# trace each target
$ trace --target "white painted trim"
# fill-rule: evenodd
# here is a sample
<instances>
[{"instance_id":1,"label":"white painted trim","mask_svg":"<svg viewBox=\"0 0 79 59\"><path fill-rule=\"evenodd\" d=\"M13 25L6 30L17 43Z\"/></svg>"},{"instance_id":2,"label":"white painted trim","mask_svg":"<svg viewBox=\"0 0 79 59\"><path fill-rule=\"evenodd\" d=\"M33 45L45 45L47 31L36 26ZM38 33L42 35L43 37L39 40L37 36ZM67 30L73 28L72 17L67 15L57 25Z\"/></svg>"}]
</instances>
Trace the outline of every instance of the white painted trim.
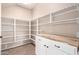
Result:
<instances>
[{"instance_id":1,"label":"white painted trim","mask_svg":"<svg viewBox=\"0 0 79 59\"><path fill-rule=\"evenodd\" d=\"M52 23L52 13L50 11L50 23Z\"/></svg>"},{"instance_id":2,"label":"white painted trim","mask_svg":"<svg viewBox=\"0 0 79 59\"><path fill-rule=\"evenodd\" d=\"M31 35L31 21L29 21L29 40L31 38L30 33Z\"/></svg>"},{"instance_id":3,"label":"white painted trim","mask_svg":"<svg viewBox=\"0 0 79 59\"><path fill-rule=\"evenodd\" d=\"M14 19L14 42L16 42L16 19Z\"/></svg>"},{"instance_id":4,"label":"white painted trim","mask_svg":"<svg viewBox=\"0 0 79 59\"><path fill-rule=\"evenodd\" d=\"M38 19L37 20L37 24L36 28L37 28L36 30L38 35Z\"/></svg>"}]
</instances>

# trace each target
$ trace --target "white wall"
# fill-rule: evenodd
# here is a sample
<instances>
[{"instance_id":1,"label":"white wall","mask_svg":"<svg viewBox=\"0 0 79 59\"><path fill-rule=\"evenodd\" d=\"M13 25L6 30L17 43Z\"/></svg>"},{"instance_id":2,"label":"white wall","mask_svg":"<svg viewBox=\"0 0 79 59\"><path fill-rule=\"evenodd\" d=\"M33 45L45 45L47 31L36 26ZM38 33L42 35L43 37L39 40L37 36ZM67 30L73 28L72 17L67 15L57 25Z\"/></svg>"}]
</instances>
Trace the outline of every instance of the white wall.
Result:
<instances>
[{"instance_id":1,"label":"white wall","mask_svg":"<svg viewBox=\"0 0 79 59\"><path fill-rule=\"evenodd\" d=\"M47 3L39 3L41 4L37 4L37 5L33 10L33 19L43 16L51 12L55 12L64 8L66 8L70 6L74 5L74 3L69 4L71 3L49 3L51 4Z\"/></svg>"},{"instance_id":2,"label":"white wall","mask_svg":"<svg viewBox=\"0 0 79 59\"><path fill-rule=\"evenodd\" d=\"M2 17L6 17L18 19L26 20L30 20L31 18L31 11L28 9L23 8L16 5L17 4L4 3L2 5L2 12L1 10L2 14Z\"/></svg>"}]
</instances>

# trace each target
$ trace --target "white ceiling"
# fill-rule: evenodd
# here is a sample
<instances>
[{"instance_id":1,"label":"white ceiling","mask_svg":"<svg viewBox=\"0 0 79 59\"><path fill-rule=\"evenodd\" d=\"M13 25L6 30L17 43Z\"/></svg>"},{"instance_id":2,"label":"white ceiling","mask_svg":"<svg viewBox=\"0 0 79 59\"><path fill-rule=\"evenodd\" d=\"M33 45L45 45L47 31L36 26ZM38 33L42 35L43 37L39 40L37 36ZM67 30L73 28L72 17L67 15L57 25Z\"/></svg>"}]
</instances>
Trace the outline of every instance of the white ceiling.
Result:
<instances>
[{"instance_id":1,"label":"white ceiling","mask_svg":"<svg viewBox=\"0 0 79 59\"><path fill-rule=\"evenodd\" d=\"M16 5L29 9L32 9L38 4L34 3L30 3L26 4L20 3Z\"/></svg>"}]
</instances>

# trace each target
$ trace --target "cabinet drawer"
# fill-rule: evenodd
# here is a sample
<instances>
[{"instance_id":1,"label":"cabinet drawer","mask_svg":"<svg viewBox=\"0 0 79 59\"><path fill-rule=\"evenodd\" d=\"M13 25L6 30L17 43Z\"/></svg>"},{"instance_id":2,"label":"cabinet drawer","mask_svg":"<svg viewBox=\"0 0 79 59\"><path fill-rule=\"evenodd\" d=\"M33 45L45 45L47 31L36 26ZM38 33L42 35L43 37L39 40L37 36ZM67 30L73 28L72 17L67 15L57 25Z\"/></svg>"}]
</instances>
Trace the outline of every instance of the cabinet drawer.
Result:
<instances>
[{"instance_id":1,"label":"cabinet drawer","mask_svg":"<svg viewBox=\"0 0 79 59\"><path fill-rule=\"evenodd\" d=\"M72 46L67 44L65 44L62 46L62 50L69 54L77 54L77 47Z\"/></svg>"},{"instance_id":2,"label":"cabinet drawer","mask_svg":"<svg viewBox=\"0 0 79 59\"><path fill-rule=\"evenodd\" d=\"M52 47L54 47L61 50L64 48L62 48L65 43L54 41L51 42Z\"/></svg>"},{"instance_id":3,"label":"cabinet drawer","mask_svg":"<svg viewBox=\"0 0 79 59\"><path fill-rule=\"evenodd\" d=\"M36 36L36 42L40 43L41 44L46 44L46 46L49 42L49 39L44 38L39 36Z\"/></svg>"},{"instance_id":4,"label":"cabinet drawer","mask_svg":"<svg viewBox=\"0 0 79 59\"><path fill-rule=\"evenodd\" d=\"M52 41L53 46L52 44L52 46L68 54L77 54L77 48L66 43L59 42L55 41Z\"/></svg>"}]
</instances>

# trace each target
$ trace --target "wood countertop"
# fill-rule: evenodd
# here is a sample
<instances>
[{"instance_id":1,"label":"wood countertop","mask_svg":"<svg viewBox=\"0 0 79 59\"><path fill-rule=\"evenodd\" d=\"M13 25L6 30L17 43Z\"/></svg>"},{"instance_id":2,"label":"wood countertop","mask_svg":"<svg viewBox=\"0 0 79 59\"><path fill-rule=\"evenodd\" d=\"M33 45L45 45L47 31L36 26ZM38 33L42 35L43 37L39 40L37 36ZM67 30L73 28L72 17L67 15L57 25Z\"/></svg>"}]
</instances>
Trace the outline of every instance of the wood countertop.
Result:
<instances>
[{"instance_id":1,"label":"wood countertop","mask_svg":"<svg viewBox=\"0 0 79 59\"><path fill-rule=\"evenodd\" d=\"M41 36L49 39L52 40L58 41L69 44L70 45L77 47L79 47L79 38L71 37L64 36L60 35L56 35L44 34L38 34L38 36Z\"/></svg>"}]
</instances>

